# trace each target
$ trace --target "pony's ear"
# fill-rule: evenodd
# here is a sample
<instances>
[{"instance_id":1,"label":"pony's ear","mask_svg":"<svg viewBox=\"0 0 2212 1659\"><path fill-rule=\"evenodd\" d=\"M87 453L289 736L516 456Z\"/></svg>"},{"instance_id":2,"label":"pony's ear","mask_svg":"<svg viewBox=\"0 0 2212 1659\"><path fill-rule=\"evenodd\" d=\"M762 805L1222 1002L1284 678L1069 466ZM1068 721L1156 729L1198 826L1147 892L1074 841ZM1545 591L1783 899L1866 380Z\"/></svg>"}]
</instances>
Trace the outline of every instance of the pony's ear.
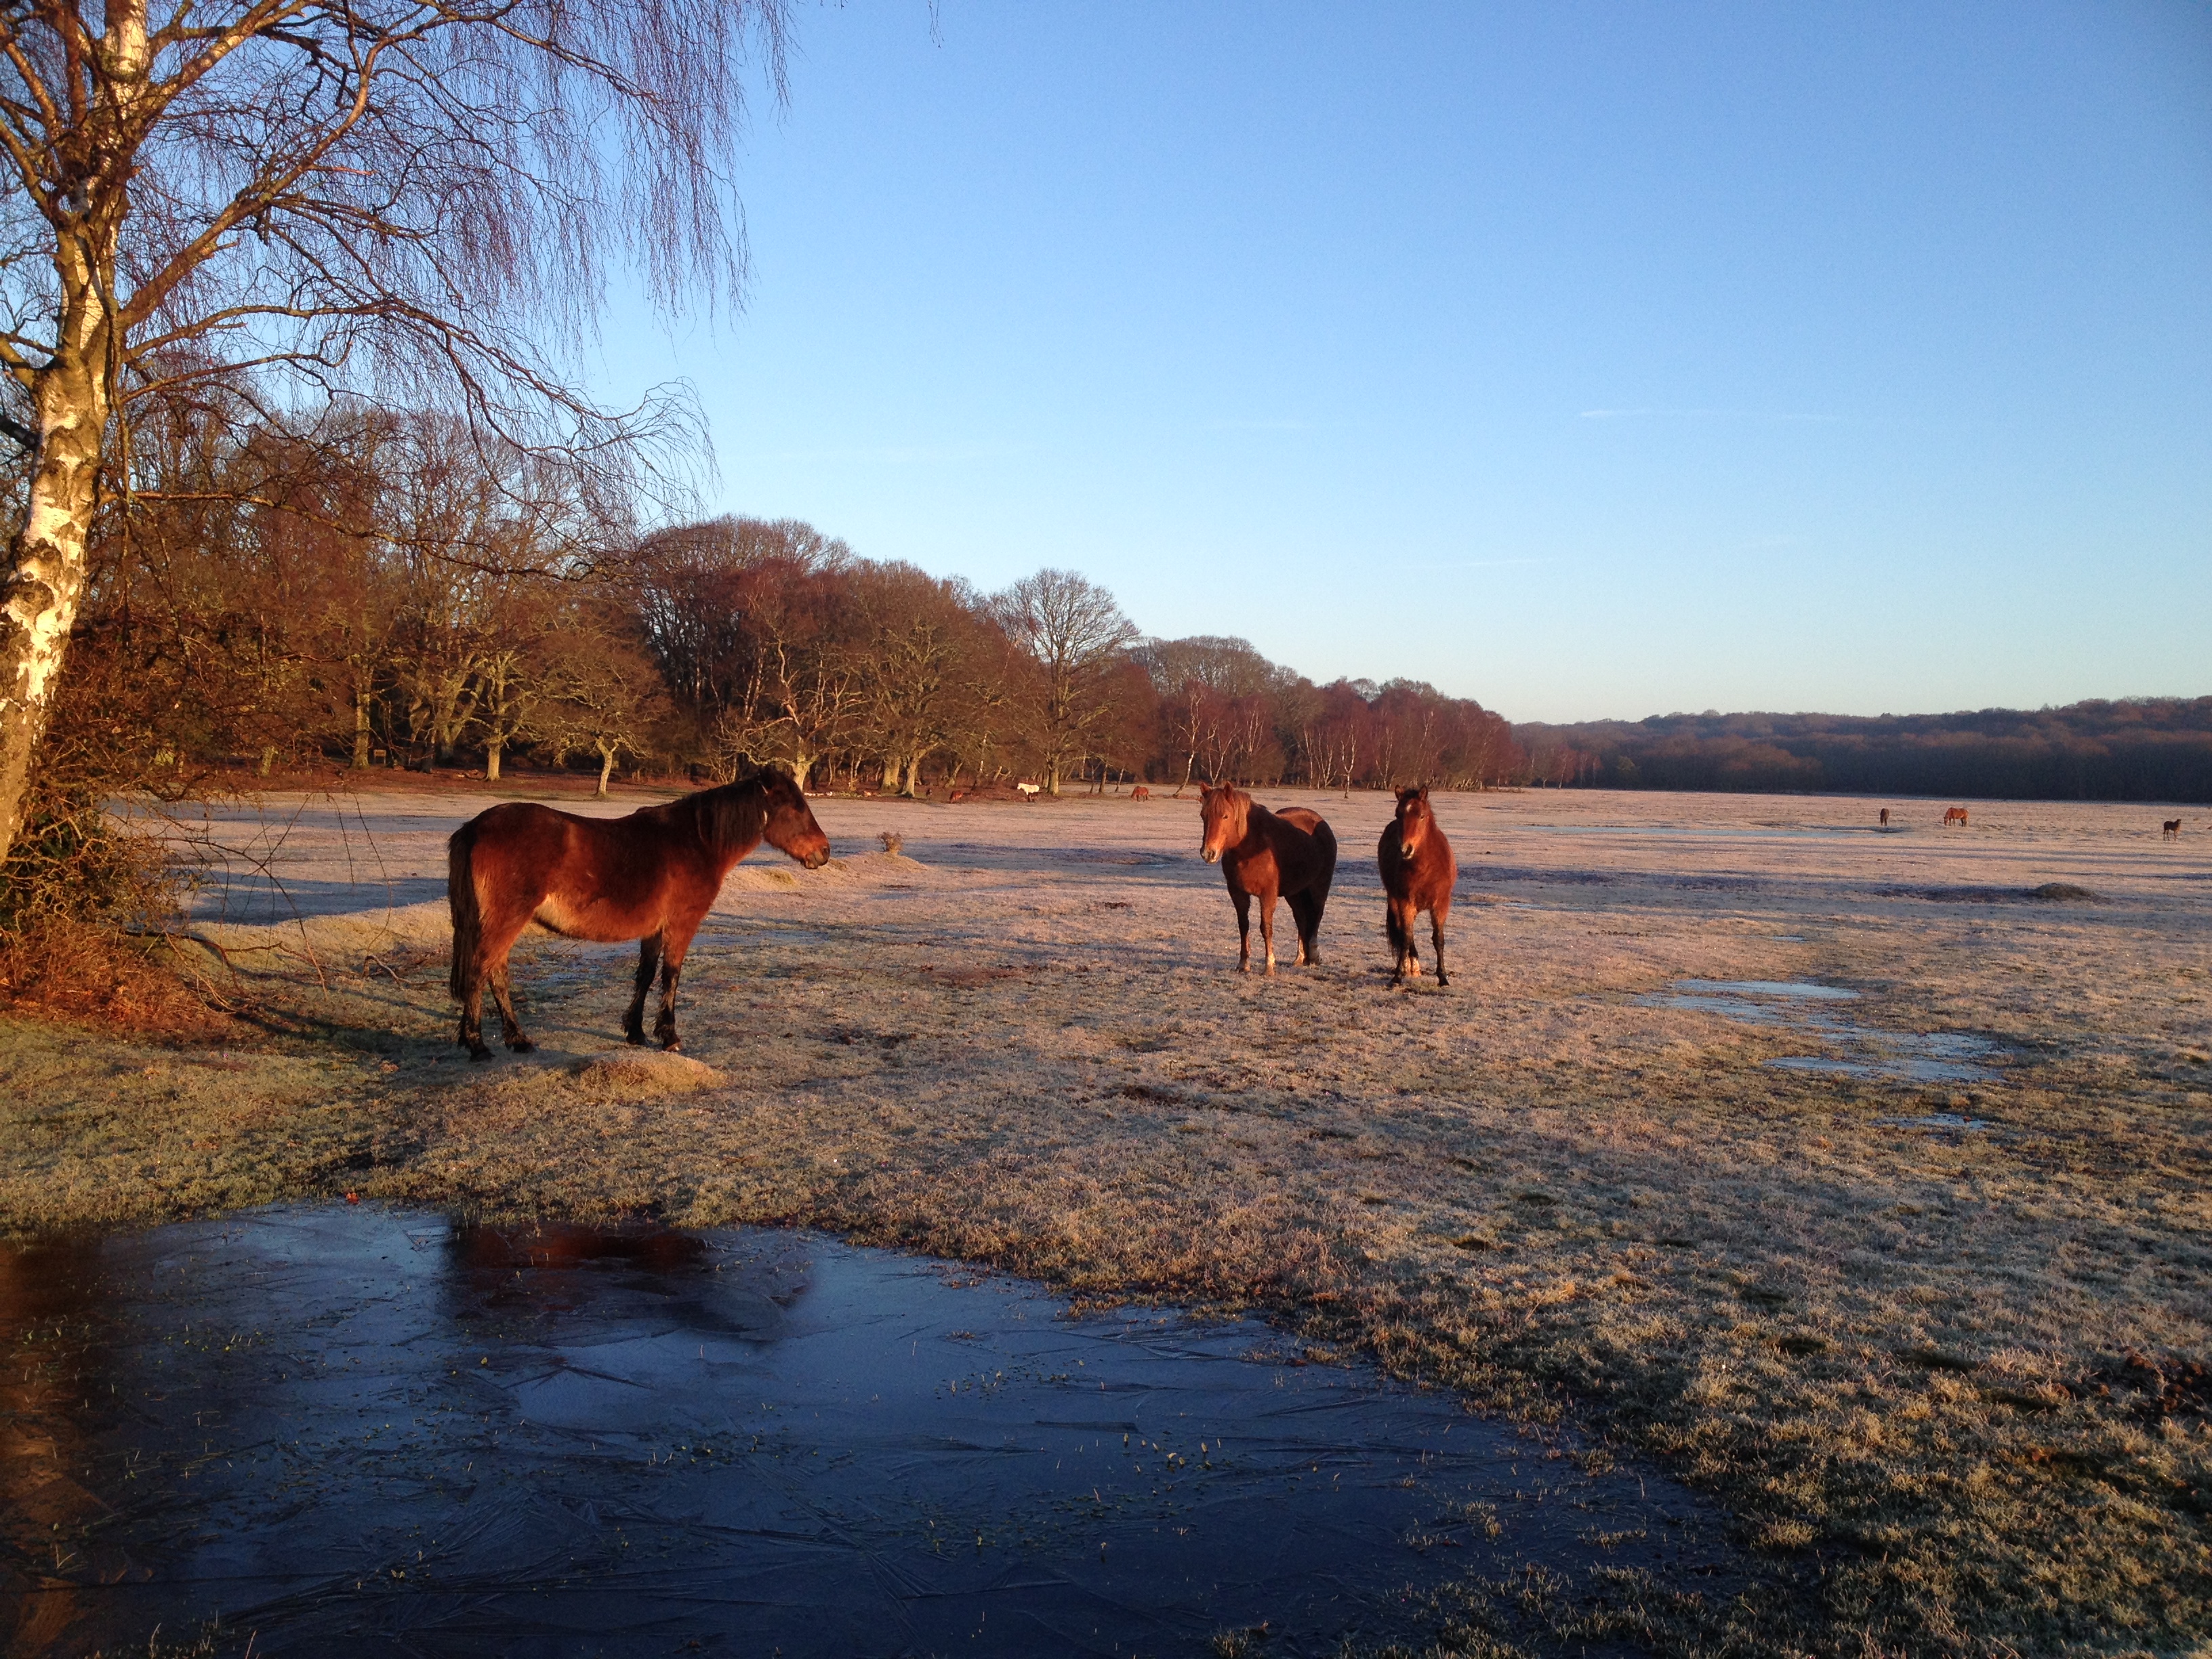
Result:
<instances>
[{"instance_id":1,"label":"pony's ear","mask_svg":"<svg viewBox=\"0 0 2212 1659\"><path fill-rule=\"evenodd\" d=\"M765 783L779 781L787 782L793 781L792 770L787 764L776 761L762 763L755 774L755 780Z\"/></svg>"},{"instance_id":2,"label":"pony's ear","mask_svg":"<svg viewBox=\"0 0 2212 1659\"><path fill-rule=\"evenodd\" d=\"M1425 783L1419 787L1418 792L1419 797L1425 803L1428 800L1430 793L1429 786Z\"/></svg>"}]
</instances>

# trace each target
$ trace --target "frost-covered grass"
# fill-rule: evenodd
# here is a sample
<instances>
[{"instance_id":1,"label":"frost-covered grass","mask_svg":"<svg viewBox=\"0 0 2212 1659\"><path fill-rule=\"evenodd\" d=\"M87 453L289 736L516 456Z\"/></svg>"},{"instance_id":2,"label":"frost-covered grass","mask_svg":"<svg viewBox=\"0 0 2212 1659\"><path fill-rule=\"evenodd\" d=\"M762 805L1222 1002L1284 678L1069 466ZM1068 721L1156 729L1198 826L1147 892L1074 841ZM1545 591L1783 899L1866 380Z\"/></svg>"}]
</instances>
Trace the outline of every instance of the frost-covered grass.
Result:
<instances>
[{"instance_id":1,"label":"frost-covered grass","mask_svg":"<svg viewBox=\"0 0 2212 1659\"><path fill-rule=\"evenodd\" d=\"M436 879L443 832L480 800L384 822L367 802L343 844L309 811L275 854L314 918L265 930L202 921L248 979L270 1034L250 1050L151 1049L59 1026L0 1025L0 1218L15 1229L132 1222L343 1190L489 1214L648 1212L683 1224L787 1221L1000 1265L1083 1295L1259 1304L1309 1334L1517 1411L1580 1423L1705 1485L1738 1513L1764 1588L1729 1608L1629 1581L1470 1587L1443 1613L1460 1651L1608 1639L1702 1651L2191 1653L2211 1626L2206 1144L2212 1101L2212 830L2162 842L2157 808L1975 805L1971 830L1942 831L1941 802L1890 802L1903 834L1872 834L1876 801L1542 793L1437 799L1462 866L1449 988L1392 989L1372 854L1389 797L1261 793L1328 815L1344 849L1317 969L1241 977L1220 876L1197 861L1194 802L1074 799L1038 805L819 802L840 863L810 875L764 850L733 877L685 975L685 1049L718 1076L576 1066L616 1043L629 951L547 941L518 959L517 993L543 1054L471 1068L451 1042L440 907L353 910L362 823L376 826L378 880ZM2001 1045L1990 1080L1930 1088L1765 1067L1769 1058L1829 1053L1817 1039L1638 1000L1684 978L1820 981L1860 991L1847 1017L1871 1028L1970 1032ZM1988 1124L1960 1131L1901 1122L1940 1112Z\"/></svg>"}]
</instances>

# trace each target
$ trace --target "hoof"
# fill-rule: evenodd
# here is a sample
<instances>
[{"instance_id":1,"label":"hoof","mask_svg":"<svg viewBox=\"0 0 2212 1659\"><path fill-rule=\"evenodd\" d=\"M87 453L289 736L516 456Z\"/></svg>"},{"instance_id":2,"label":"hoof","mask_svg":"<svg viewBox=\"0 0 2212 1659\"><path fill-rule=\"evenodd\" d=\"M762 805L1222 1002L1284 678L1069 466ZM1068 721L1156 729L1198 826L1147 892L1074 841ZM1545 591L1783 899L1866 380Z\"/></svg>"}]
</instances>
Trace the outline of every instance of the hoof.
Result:
<instances>
[{"instance_id":1,"label":"hoof","mask_svg":"<svg viewBox=\"0 0 2212 1659\"><path fill-rule=\"evenodd\" d=\"M644 1046L646 1040L644 1031L641 1029L625 1030L625 1040L630 1046Z\"/></svg>"},{"instance_id":2,"label":"hoof","mask_svg":"<svg viewBox=\"0 0 2212 1659\"><path fill-rule=\"evenodd\" d=\"M534 1042L526 1037L518 1037L507 1040L506 1045L511 1052L520 1054L535 1052L537 1046Z\"/></svg>"},{"instance_id":3,"label":"hoof","mask_svg":"<svg viewBox=\"0 0 2212 1659\"><path fill-rule=\"evenodd\" d=\"M471 1062L487 1061L493 1058L493 1054L489 1047L480 1044L471 1046L468 1057Z\"/></svg>"},{"instance_id":4,"label":"hoof","mask_svg":"<svg viewBox=\"0 0 2212 1659\"><path fill-rule=\"evenodd\" d=\"M677 1037L671 1036L662 1040L660 1045L664 1052L677 1053L681 1052L681 1042Z\"/></svg>"}]
</instances>

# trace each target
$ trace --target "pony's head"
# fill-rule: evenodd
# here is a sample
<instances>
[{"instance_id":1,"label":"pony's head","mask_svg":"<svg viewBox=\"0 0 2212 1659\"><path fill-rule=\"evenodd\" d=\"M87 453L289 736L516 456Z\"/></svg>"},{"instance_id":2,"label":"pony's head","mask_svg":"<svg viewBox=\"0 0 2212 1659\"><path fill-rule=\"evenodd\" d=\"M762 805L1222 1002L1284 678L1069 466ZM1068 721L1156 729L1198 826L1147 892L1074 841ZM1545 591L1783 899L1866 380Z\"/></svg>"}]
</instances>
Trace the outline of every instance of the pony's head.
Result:
<instances>
[{"instance_id":1,"label":"pony's head","mask_svg":"<svg viewBox=\"0 0 2212 1659\"><path fill-rule=\"evenodd\" d=\"M830 860L830 844L807 804L802 789L789 771L780 767L764 767L756 779L762 791L764 840L810 870L819 868Z\"/></svg>"},{"instance_id":2,"label":"pony's head","mask_svg":"<svg viewBox=\"0 0 2212 1659\"><path fill-rule=\"evenodd\" d=\"M1409 861L1415 861L1436 824L1429 802L1426 785L1398 789L1395 817L1400 834L1401 855Z\"/></svg>"},{"instance_id":3,"label":"pony's head","mask_svg":"<svg viewBox=\"0 0 2212 1659\"><path fill-rule=\"evenodd\" d=\"M1232 786L1201 785L1200 803L1202 830L1200 856L1207 864L1217 862L1226 851L1240 844L1246 836L1250 798Z\"/></svg>"}]
</instances>

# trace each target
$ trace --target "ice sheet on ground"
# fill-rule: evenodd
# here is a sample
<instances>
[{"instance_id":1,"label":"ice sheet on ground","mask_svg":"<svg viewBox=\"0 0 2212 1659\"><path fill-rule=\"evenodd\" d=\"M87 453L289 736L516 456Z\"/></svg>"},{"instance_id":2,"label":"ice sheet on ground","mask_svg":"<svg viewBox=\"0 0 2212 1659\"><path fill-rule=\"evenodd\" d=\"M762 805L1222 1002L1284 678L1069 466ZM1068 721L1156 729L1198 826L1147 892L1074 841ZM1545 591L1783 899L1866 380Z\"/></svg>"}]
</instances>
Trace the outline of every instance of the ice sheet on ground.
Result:
<instances>
[{"instance_id":1,"label":"ice sheet on ground","mask_svg":"<svg viewBox=\"0 0 2212 1659\"><path fill-rule=\"evenodd\" d=\"M1747 1024L1778 1027L1806 1035L1846 1050L1846 1056L1795 1055L1771 1058L1763 1063L1775 1068L1915 1084L1970 1083L1994 1079L1990 1064L2001 1053L1997 1044L1968 1033L1892 1031L1856 1024L1833 1005L1859 1000L1858 991L1803 981L1677 980L1669 991L1638 999L1644 1006L1702 1011Z\"/></svg>"},{"instance_id":2,"label":"ice sheet on ground","mask_svg":"<svg viewBox=\"0 0 2212 1659\"><path fill-rule=\"evenodd\" d=\"M1711 1512L1658 1475L1625 1468L1592 1477L1536 1439L1358 1367L1304 1363L1281 1335L1253 1321L1206 1324L1152 1310L1079 1318L1031 1287L803 1234L564 1227L501 1232L428 1214L336 1205L0 1252L0 1341L72 1334L31 1352L49 1382L17 1402L16 1427L80 1495L79 1520L40 1570L31 1618L69 1651L196 1632L210 1618L258 1654L381 1650L427 1654L711 1651L804 1654L1204 1653L1216 1631L1269 1624L1268 1653L1317 1653L1410 1631L1409 1592L1451 1573L1607 1564L1723 1593L1733 1575Z\"/></svg>"}]
</instances>

